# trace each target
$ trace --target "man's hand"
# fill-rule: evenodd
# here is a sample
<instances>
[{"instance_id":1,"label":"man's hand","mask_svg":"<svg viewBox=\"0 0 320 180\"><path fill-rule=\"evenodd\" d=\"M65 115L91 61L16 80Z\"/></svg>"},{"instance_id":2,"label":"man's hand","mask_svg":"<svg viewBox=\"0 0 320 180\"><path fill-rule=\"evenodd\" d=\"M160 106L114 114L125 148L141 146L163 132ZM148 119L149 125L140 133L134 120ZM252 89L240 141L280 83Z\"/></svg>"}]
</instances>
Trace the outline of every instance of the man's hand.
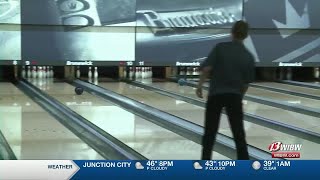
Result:
<instances>
[{"instance_id":1,"label":"man's hand","mask_svg":"<svg viewBox=\"0 0 320 180\"><path fill-rule=\"evenodd\" d=\"M196 95L200 98L203 98L202 87L197 87L196 91Z\"/></svg>"},{"instance_id":2,"label":"man's hand","mask_svg":"<svg viewBox=\"0 0 320 180\"><path fill-rule=\"evenodd\" d=\"M205 67L204 67L201 72L200 75L200 79L198 83L197 89L196 90L196 94L199 98L203 98L202 87L211 70L211 67L209 66Z\"/></svg>"}]
</instances>

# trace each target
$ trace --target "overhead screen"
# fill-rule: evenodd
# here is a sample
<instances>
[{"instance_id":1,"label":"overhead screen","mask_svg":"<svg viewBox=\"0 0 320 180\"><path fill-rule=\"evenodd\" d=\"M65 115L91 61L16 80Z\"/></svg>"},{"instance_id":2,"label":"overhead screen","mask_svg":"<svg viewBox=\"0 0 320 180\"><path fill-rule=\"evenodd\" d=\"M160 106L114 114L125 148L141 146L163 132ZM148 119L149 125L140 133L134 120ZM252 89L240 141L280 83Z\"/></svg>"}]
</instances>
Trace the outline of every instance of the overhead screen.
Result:
<instances>
[{"instance_id":1,"label":"overhead screen","mask_svg":"<svg viewBox=\"0 0 320 180\"><path fill-rule=\"evenodd\" d=\"M144 61L150 64L166 64L175 65L181 62L193 63L202 62L206 58L210 51L217 43L226 41L230 40L229 30L225 29L194 29L190 31L186 31L186 29L178 29L174 31L170 31L166 32L162 29L155 29L137 28L136 61Z\"/></svg>"},{"instance_id":2,"label":"overhead screen","mask_svg":"<svg viewBox=\"0 0 320 180\"><path fill-rule=\"evenodd\" d=\"M70 31L66 31L63 26L59 27L52 27L28 26L24 26L22 33L22 58L25 60L48 61L46 62L63 61L134 61L135 57L135 31L134 27L87 27Z\"/></svg>"},{"instance_id":3,"label":"overhead screen","mask_svg":"<svg viewBox=\"0 0 320 180\"><path fill-rule=\"evenodd\" d=\"M20 0L0 0L0 60L20 60L21 58L21 34L20 25L21 21L20 16L21 18L20 11Z\"/></svg>"},{"instance_id":4,"label":"overhead screen","mask_svg":"<svg viewBox=\"0 0 320 180\"><path fill-rule=\"evenodd\" d=\"M20 27L16 27L8 25L1 25L0 23L0 60L11 60L9 61L16 60L21 60L21 42Z\"/></svg>"},{"instance_id":5,"label":"overhead screen","mask_svg":"<svg viewBox=\"0 0 320 180\"><path fill-rule=\"evenodd\" d=\"M319 9L320 7L320 0L245 0L244 7L244 12L245 18L249 21L252 28L263 28L290 29L320 29L320 23L319 19L320 13Z\"/></svg>"},{"instance_id":6,"label":"overhead screen","mask_svg":"<svg viewBox=\"0 0 320 180\"><path fill-rule=\"evenodd\" d=\"M0 23L3 24L19 24L21 23L20 8L20 0L0 0Z\"/></svg>"},{"instance_id":7,"label":"overhead screen","mask_svg":"<svg viewBox=\"0 0 320 180\"><path fill-rule=\"evenodd\" d=\"M319 9L320 5L320 0L271 0L267 1L263 0L247 0L244 4L244 15L253 30L251 30L250 35L246 42L247 46L253 53L255 55L259 65L264 65L277 66L280 62L285 63L303 63L303 65L310 63L320 63L320 41L319 37L320 31L320 22L318 19L320 13Z\"/></svg>"},{"instance_id":8,"label":"overhead screen","mask_svg":"<svg viewBox=\"0 0 320 180\"><path fill-rule=\"evenodd\" d=\"M137 26L161 27L162 28L173 28L186 27L190 28L209 27L231 27L232 23L238 20L242 19L242 0L159 0L137 0Z\"/></svg>"},{"instance_id":9,"label":"overhead screen","mask_svg":"<svg viewBox=\"0 0 320 180\"><path fill-rule=\"evenodd\" d=\"M245 41L247 46L255 56L259 64L264 65L273 65L281 63L279 62L288 63L320 63L320 42L319 31L313 30L315 31L306 30L302 31L288 30L282 30L280 35L278 30L265 30L261 29L251 31L249 38Z\"/></svg>"},{"instance_id":10,"label":"overhead screen","mask_svg":"<svg viewBox=\"0 0 320 180\"><path fill-rule=\"evenodd\" d=\"M307 63L320 63L319 53L320 45L318 38L319 34L319 30L314 29L319 21L315 21L317 11L312 6L319 7L318 1L295 0L276 0L272 2L259 0L249 0L245 1L244 19L248 21L252 29L249 37L246 41L246 46L255 56L257 61L257 65L266 66L278 66L280 62L287 63L291 63L302 62L304 66ZM156 63L163 62L161 63L180 64L176 62L193 62L200 61L206 58L209 52L217 43L231 40L228 36L230 32L231 23L226 23L226 26L217 24L208 26L192 25L181 26L190 16L190 9L202 9L204 7L211 7L204 3L210 1L202 1L197 8L197 1L191 1L194 3L189 4L184 1L171 1L166 4L162 1L155 1L153 7L149 4L153 1L149 1L137 0L138 16L137 25L146 26L146 28L138 27L137 34L136 56L138 61L150 61ZM224 12L230 12L229 9L233 10L232 14L242 14L241 2L239 1L240 6L234 1L215 1L214 7L219 7L220 2L224 5ZM205 17L200 15L191 15L194 22L201 17ZM304 24L309 22L306 17L310 18L310 27ZM300 15L301 19L297 19L298 16L291 12L296 12ZM284 22L288 26L281 26L280 22ZM183 12L184 15L172 12ZM203 27L209 28L211 29L203 29ZM144 13L141 17L141 11ZM230 6L226 5L230 2ZM222 18L225 15L221 14Z\"/></svg>"},{"instance_id":11,"label":"overhead screen","mask_svg":"<svg viewBox=\"0 0 320 180\"><path fill-rule=\"evenodd\" d=\"M102 62L121 61L144 61L151 65L175 65L180 62L184 63L201 62L206 58L212 48L218 43L230 40L230 33L233 22L242 19L247 20L252 28L250 35L246 42L246 46L255 56L259 65L276 65L280 62L301 62L320 63L320 43L318 38L320 29L319 13L320 1L316 0L179 0L23 0L0 0L0 60L32 60L41 61L47 64L55 64L55 62L76 61L98 61Z\"/></svg>"},{"instance_id":12,"label":"overhead screen","mask_svg":"<svg viewBox=\"0 0 320 180\"><path fill-rule=\"evenodd\" d=\"M22 1L22 24L47 25L63 25L86 26L105 26L109 25L126 26L135 26L135 22L136 0L28 0L26 1Z\"/></svg>"},{"instance_id":13,"label":"overhead screen","mask_svg":"<svg viewBox=\"0 0 320 180\"><path fill-rule=\"evenodd\" d=\"M46 0L31 0L22 2L22 24L24 24L22 28L22 59L30 61L38 61L52 63L68 61L135 61L135 6L136 2L131 0L54 0L50 1Z\"/></svg>"},{"instance_id":14,"label":"overhead screen","mask_svg":"<svg viewBox=\"0 0 320 180\"><path fill-rule=\"evenodd\" d=\"M234 22L242 19L242 0L200 0L196 1L192 0L165 0L161 1L153 0L137 0L137 27L136 60L143 61L148 64L163 64L178 65L182 63L186 63L192 65L196 65L202 62L207 56L212 48L218 43L230 40L230 29Z\"/></svg>"}]
</instances>

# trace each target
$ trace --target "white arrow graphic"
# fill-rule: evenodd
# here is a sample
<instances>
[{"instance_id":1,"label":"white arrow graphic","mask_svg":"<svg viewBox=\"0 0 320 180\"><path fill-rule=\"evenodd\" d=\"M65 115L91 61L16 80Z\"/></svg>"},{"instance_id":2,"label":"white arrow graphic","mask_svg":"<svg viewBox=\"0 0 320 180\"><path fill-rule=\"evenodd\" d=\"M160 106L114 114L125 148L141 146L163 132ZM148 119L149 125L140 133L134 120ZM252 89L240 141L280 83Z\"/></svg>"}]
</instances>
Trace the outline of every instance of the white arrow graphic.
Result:
<instances>
[{"instance_id":1,"label":"white arrow graphic","mask_svg":"<svg viewBox=\"0 0 320 180\"><path fill-rule=\"evenodd\" d=\"M286 22L285 24L280 22L276 20L273 20L274 23L279 30L280 33L283 38L286 38L299 31L301 30L292 31L282 30L284 29L297 28L302 29L306 29L310 28L310 21L309 12L308 3L306 3L302 16L300 16L293 6L289 1L290 0L286 0Z\"/></svg>"}]
</instances>

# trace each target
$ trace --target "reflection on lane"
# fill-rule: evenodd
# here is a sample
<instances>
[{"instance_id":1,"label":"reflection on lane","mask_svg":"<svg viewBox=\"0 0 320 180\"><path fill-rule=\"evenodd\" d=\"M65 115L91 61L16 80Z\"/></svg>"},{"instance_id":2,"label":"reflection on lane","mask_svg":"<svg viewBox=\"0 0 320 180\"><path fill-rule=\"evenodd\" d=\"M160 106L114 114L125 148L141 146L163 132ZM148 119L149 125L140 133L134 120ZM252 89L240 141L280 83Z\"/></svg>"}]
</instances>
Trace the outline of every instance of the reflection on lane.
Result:
<instances>
[{"instance_id":1,"label":"reflection on lane","mask_svg":"<svg viewBox=\"0 0 320 180\"><path fill-rule=\"evenodd\" d=\"M82 116L94 124L129 146L149 159L200 159L201 146L159 126L153 124L137 116L99 98L85 92L79 96L74 94L74 87L65 83L55 83L51 85L49 89L44 89L44 91ZM214 153L213 158L216 159L228 159L228 158L217 153Z\"/></svg>"},{"instance_id":2,"label":"reflection on lane","mask_svg":"<svg viewBox=\"0 0 320 180\"><path fill-rule=\"evenodd\" d=\"M249 95L260 96L258 97L267 98L276 101L281 101L285 103L295 104L316 109L320 109L319 105L320 103L320 101L318 100L311 99L287 94L283 93L273 92L275 91L261 89L252 87L250 87L247 93ZM301 87L297 86L293 86L293 88L288 90L292 90L300 92L310 92L311 94L315 92L317 93L313 95L315 95L320 93L319 90L313 90L310 88ZM205 86L209 86L209 84L205 82ZM273 83L277 85L280 83ZM285 87L289 87L289 85L287 86L282 86Z\"/></svg>"},{"instance_id":3,"label":"reflection on lane","mask_svg":"<svg viewBox=\"0 0 320 180\"><path fill-rule=\"evenodd\" d=\"M270 106L265 105L245 100L244 103L244 111L248 113L274 120L284 123L302 128L309 130L311 130L312 127L316 126L320 126L320 118L318 118L298 113L290 111L284 110ZM201 100L195 94L195 88L187 86L180 86L176 83L167 82L159 83L154 82L152 85L160 88L175 92L176 93L197 99ZM204 95L207 96L207 91L203 91ZM320 133L320 131L316 132Z\"/></svg>"},{"instance_id":4,"label":"reflection on lane","mask_svg":"<svg viewBox=\"0 0 320 180\"><path fill-rule=\"evenodd\" d=\"M39 106L25 95L11 83L0 83L0 118L1 116L0 124L0 128L8 142L18 159L80 159L103 159L102 157L66 128Z\"/></svg>"},{"instance_id":5,"label":"reflection on lane","mask_svg":"<svg viewBox=\"0 0 320 180\"><path fill-rule=\"evenodd\" d=\"M250 87L247 93L250 95L258 96L263 98L267 98L276 101L281 101L285 103L297 104L300 105L311 108L320 110L320 105L319 107L320 101L318 100L310 99L292 95L290 95L283 93L274 92L269 90L265 90L256 88Z\"/></svg>"},{"instance_id":6,"label":"reflection on lane","mask_svg":"<svg viewBox=\"0 0 320 180\"><path fill-rule=\"evenodd\" d=\"M159 109L161 110L203 126L204 120L204 109L198 106L193 105L182 101L178 101L172 98L164 96L154 92L123 83L98 83L102 87L108 89L126 96ZM304 159L316 159L320 157L315 147L317 147L317 144L295 137L270 129L251 123L245 121L245 126L247 134L247 140L248 144L255 146L259 148L267 151L269 146L272 142L279 141L290 144L291 143L302 143L304 147L301 151ZM232 137L227 120L226 116L222 115L219 132L228 136Z\"/></svg>"},{"instance_id":7,"label":"reflection on lane","mask_svg":"<svg viewBox=\"0 0 320 180\"><path fill-rule=\"evenodd\" d=\"M287 84L271 82L263 82L259 83L255 83L258 85L263 85L269 87L274 87L283 89L295 92L303 93L313 95L320 96L320 90L318 89L311 88L300 86L291 85Z\"/></svg>"}]
</instances>

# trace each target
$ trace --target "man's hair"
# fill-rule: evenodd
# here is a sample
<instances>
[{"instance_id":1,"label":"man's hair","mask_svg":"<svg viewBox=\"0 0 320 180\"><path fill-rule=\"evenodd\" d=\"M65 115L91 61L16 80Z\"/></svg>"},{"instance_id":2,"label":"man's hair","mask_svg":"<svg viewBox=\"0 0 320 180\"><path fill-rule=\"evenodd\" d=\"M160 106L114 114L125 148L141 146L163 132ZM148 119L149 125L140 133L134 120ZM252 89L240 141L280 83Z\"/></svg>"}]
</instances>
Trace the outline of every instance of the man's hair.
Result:
<instances>
[{"instance_id":1,"label":"man's hair","mask_svg":"<svg viewBox=\"0 0 320 180\"><path fill-rule=\"evenodd\" d=\"M235 39L243 40L247 38L249 29L249 24L242 20L238 21L234 24L234 25L232 29L232 33Z\"/></svg>"}]
</instances>

